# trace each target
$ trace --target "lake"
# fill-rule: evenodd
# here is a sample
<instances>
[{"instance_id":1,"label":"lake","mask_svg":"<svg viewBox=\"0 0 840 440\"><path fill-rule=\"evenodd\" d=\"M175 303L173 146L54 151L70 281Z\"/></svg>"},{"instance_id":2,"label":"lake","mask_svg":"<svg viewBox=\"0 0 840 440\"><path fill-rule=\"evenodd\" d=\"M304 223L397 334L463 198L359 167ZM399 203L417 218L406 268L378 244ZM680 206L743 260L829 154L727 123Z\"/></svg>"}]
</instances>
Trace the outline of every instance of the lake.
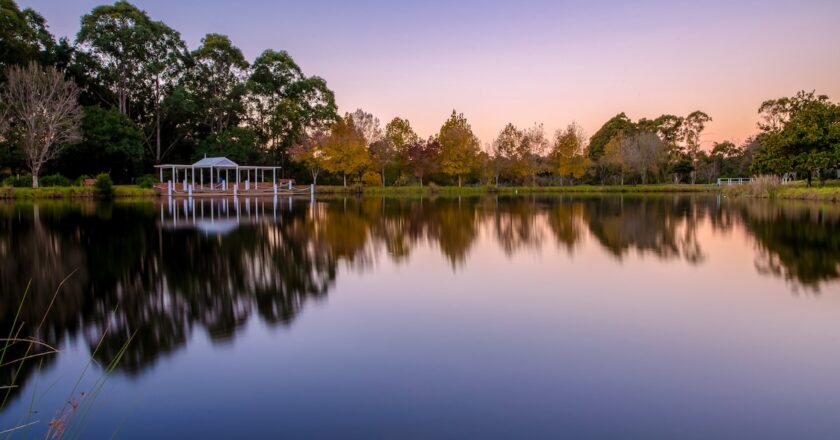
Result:
<instances>
[{"instance_id":1,"label":"lake","mask_svg":"<svg viewBox=\"0 0 840 440\"><path fill-rule=\"evenodd\" d=\"M35 337L59 351L19 342L8 349L0 371L0 385L10 385L0 417L0 431L33 421L26 434L42 436L50 426L81 438L354 438L839 438L840 434L840 216L839 206L762 200L738 201L711 195L581 196L265 199L120 202L21 202L0 204L0 314L3 336ZM9 361L24 356L33 356L22 364Z\"/></svg>"}]
</instances>

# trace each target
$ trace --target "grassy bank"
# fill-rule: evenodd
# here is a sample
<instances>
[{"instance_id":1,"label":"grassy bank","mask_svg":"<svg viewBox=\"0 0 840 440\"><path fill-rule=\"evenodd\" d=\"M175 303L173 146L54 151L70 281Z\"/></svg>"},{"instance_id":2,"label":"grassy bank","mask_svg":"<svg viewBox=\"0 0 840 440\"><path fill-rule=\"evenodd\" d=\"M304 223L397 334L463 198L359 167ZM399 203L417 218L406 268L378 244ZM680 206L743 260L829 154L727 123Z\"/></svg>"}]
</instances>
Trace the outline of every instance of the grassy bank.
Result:
<instances>
[{"instance_id":1,"label":"grassy bank","mask_svg":"<svg viewBox=\"0 0 840 440\"><path fill-rule=\"evenodd\" d=\"M84 198L95 198L102 197L94 187L88 187L73 186L69 187L44 187L35 189L31 188L20 188L6 187L0 188L0 198L9 199L21 199L25 200L36 199L61 199ZM153 189L146 189L133 185L115 185L113 188L113 197L122 198L154 197L155 193Z\"/></svg>"},{"instance_id":2,"label":"grassy bank","mask_svg":"<svg viewBox=\"0 0 840 440\"><path fill-rule=\"evenodd\" d=\"M758 178L753 180L750 184L724 187L724 193L729 197L760 198L770 198L788 200L812 200L834 202L840 202L840 181L831 181L827 182L822 186L807 186L804 181L793 182L786 184L780 184L777 178Z\"/></svg>"},{"instance_id":3,"label":"grassy bank","mask_svg":"<svg viewBox=\"0 0 840 440\"><path fill-rule=\"evenodd\" d=\"M714 192L720 189L715 185L663 184L652 184L648 185L610 185L606 186L592 185L558 186L540 186L536 187L524 186L505 187L483 186L458 187L454 186L435 186L365 187L362 191L364 195L386 196L417 195L473 195L496 194L512 195L521 194L587 194L610 193L676 193L699 192ZM316 194L344 194L359 193L359 188L338 186L316 186Z\"/></svg>"},{"instance_id":4,"label":"grassy bank","mask_svg":"<svg viewBox=\"0 0 840 440\"><path fill-rule=\"evenodd\" d=\"M801 200L816 200L823 201L840 202L840 186L827 186L825 187L785 187L781 188L776 192L775 197L780 199Z\"/></svg>"}]
</instances>

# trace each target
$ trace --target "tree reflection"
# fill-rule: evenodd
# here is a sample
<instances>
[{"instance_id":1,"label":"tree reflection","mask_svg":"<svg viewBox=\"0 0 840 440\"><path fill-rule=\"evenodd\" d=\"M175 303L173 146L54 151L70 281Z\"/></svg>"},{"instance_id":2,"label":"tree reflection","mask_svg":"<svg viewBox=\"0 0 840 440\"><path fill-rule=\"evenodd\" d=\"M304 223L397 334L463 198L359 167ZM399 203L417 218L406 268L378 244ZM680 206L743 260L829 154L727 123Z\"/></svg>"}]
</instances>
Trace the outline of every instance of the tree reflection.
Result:
<instances>
[{"instance_id":1,"label":"tree reflection","mask_svg":"<svg viewBox=\"0 0 840 440\"><path fill-rule=\"evenodd\" d=\"M701 263L705 258L696 236L697 225L701 215L696 209L697 201L693 198L676 196L672 197L646 196L620 196L616 197L605 197L587 200L584 204L584 216L589 226L589 230L607 250L621 260L631 249L643 254L650 253L664 259L682 258L693 264Z\"/></svg>"},{"instance_id":2,"label":"tree reflection","mask_svg":"<svg viewBox=\"0 0 840 440\"><path fill-rule=\"evenodd\" d=\"M760 273L782 277L796 287L803 287L817 292L823 283L840 278L840 210L837 206L796 202L788 202L780 203L768 202L760 204L745 204L737 206L743 218L746 228L754 236L759 254L756 260L756 268Z\"/></svg>"},{"instance_id":3,"label":"tree reflection","mask_svg":"<svg viewBox=\"0 0 840 440\"><path fill-rule=\"evenodd\" d=\"M8 334L19 304L26 299L15 331L58 347L65 337L82 336L99 363L107 366L118 354L130 336L134 336L117 368L127 373L139 373L162 356L185 345L195 330L205 331L215 343L232 340L248 320L256 317L270 325L290 325L310 301L326 298L340 270L368 271L383 257L397 263L407 262L417 247L435 247L456 271L466 265L480 235L492 238L509 259L526 250L539 250L549 236L570 254L591 238L619 261L631 252L700 264L706 258L696 232L704 220L716 231L743 226L756 240L760 256L756 266L763 273L780 276L796 284L817 288L821 283L840 278L840 210L763 202L727 205L712 197L660 196L611 196L607 197L457 198L326 198L311 204L305 200L242 200L136 204L74 203L0 204L0 316L3 334ZM23 383L37 363L29 362L18 372L15 366L0 367L0 381ZM71 273L50 308L57 287Z\"/></svg>"}]
</instances>

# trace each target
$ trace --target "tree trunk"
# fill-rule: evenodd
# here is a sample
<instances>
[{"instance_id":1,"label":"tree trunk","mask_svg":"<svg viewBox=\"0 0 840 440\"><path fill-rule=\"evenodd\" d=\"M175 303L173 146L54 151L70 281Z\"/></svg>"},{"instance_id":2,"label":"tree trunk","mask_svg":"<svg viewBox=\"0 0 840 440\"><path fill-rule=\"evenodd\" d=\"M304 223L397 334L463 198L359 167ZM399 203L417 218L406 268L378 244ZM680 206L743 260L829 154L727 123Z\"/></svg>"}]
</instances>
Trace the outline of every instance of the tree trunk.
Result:
<instances>
[{"instance_id":1,"label":"tree trunk","mask_svg":"<svg viewBox=\"0 0 840 440\"><path fill-rule=\"evenodd\" d=\"M383 187L387 186L386 185L385 172L385 167L383 164L382 168L382 172L381 177Z\"/></svg>"},{"instance_id":2,"label":"tree trunk","mask_svg":"<svg viewBox=\"0 0 840 440\"><path fill-rule=\"evenodd\" d=\"M38 171L34 170L32 170L32 188L36 189L39 188L38 175Z\"/></svg>"},{"instance_id":3,"label":"tree trunk","mask_svg":"<svg viewBox=\"0 0 840 440\"><path fill-rule=\"evenodd\" d=\"M348 186L346 184L346 173L343 173L343 185L344 187Z\"/></svg>"},{"instance_id":4,"label":"tree trunk","mask_svg":"<svg viewBox=\"0 0 840 440\"><path fill-rule=\"evenodd\" d=\"M458 175L458 184L459 188L462 186L462 182L461 175Z\"/></svg>"}]
</instances>

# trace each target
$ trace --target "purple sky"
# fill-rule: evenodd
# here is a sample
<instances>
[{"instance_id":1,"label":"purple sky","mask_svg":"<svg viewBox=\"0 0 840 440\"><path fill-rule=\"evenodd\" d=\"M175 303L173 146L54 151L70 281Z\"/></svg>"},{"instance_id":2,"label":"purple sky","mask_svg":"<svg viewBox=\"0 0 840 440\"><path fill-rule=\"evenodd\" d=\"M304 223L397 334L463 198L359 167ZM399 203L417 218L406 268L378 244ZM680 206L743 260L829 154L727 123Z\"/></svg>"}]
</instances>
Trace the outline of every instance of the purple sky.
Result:
<instances>
[{"instance_id":1,"label":"purple sky","mask_svg":"<svg viewBox=\"0 0 840 440\"><path fill-rule=\"evenodd\" d=\"M179 31L192 50L204 34L214 32L229 35L251 61L265 48L288 50L308 75L322 75L333 89L341 112L362 108L378 116L383 124L395 116L406 117L423 137L435 133L453 108L464 113L483 142L490 142L508 121L525 127L537 122L544 123L548 133L575 120L591 135L608 118L623 110L633 119L668 113L683 115L699 108L713 117L703 141L742 140L754 132L758 105L765 99L791 95L802 88L840 99L840 47L836 33L840 17L840 1L610 1L425 1L411 2L387 1L151 0L134 0L135 4ZM75 36L81 16L103 1L18 0L21 7L32 7L44 15L54 34Z\"/></svg>"}]
</instances>

